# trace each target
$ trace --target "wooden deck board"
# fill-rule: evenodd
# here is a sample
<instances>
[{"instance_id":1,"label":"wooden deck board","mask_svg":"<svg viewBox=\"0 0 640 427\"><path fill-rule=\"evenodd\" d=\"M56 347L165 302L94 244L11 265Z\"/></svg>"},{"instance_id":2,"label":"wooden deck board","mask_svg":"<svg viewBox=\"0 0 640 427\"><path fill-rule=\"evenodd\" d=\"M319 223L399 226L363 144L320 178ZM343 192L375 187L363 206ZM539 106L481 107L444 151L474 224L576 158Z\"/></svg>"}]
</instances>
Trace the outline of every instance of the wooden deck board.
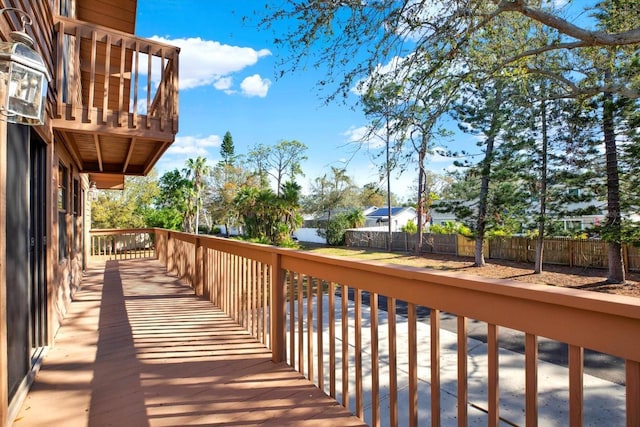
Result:
<instances>
[{"instance_id":1,"label":"wooden deck board","mask_svg":"<svg viewBox=\"0 0 640 427\"><path fill-rule=\"evenodd\" d=\"M109 261L104 268L92 268L75 298L56 338L56 346L49 351L33 386L13 426L136 426L217 425L232 426L265 425L364 425L360 421L287 365L271 363L269 351L208 302L194 296L192 290L166 274L159 262L146 260Z\"/></svg>"}]
</instances>

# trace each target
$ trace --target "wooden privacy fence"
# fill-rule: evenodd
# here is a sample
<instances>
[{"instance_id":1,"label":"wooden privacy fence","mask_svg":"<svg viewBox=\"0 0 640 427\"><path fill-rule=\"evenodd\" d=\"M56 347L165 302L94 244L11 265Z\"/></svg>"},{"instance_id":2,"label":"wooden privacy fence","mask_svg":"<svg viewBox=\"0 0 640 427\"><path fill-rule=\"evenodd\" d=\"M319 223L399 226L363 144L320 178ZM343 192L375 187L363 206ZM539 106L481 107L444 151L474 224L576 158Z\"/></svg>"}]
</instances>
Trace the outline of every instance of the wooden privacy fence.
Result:
<instances>
[{"instance_id":1,"label":"wooden privacy fence","mask_svg":"<svg viewBox=\"0 0 640 427\"><path fill-rule=\"evenodd\" d=\"M373 231L347 230L345 237L347 246L387 250L388 233L381 231ZM456 240L456 235L448 235L425 233L423 237L422 252L429 253L452 254L457 254L458 246ZM399 251L414 252L417 245L417 235L403 232L392 232L392 249Z\"/></svg>"},{"instance_id":2,"label":"wooden privacy fence","mask_svg":"<svg viewBox=\"0 0 640 427\"><path fill-rule=\"evenodd\" d=\"M606 242L599 240L579 240L559 238L544 240L544 263L589 268L607 268L608 264ZM535 262L535 254L536 240L523 237L498 237L485 240L484 252L485 258L508 260L523 262ZM446 235L423 233L422 253L438 253L474 257L475 240L459 235ZM388 233L379 231L348 230L346 234L346 246L386 250L387 246ZM417 234L410 234L403 232L394 232L392 250L414 252L417 245ZM627 270L634 271L640 270L640 247L630 244L623 244L623 256Z\"/></svg>"},{"instance_id":3,"label":"wooden privacy fence","mask_svg":"<svg viewBox=\"0 0 640 427\"><path fill-rule=\"evenodd\" d=\"M501 423L532 426L548 424L580 426L599 409L593 406L594 401L608 402L607 423L639 426L640 418L640 340L632 338L640 336L640 299L532 284L458 276L448 273L326 256L213 237L198 236L155 229L157 256L168 268L246 328L247 332L271 349L273 362L286 362L370 425L440 425L444 416L463 426L484 417L479 423L497 427ZM583 372L585 347L625 359L626 389L617 397L607 389L589 387ZM539 375L538 340L542 336L568 345L569 363L567 375L555 382L545 375ZM522 333L526 344L521 364L505 357L500 348L499 329L510 328ZM471 347L468 326L484 323L487 334L483 352ZM453 318L454 333L440 329L442 318ZM561 409L549 416L547 405L538 405L542 398ZM521 387L515 378L522 376ZM585 395L591 404L585 405Z\"/></svg>"}]
</instances>

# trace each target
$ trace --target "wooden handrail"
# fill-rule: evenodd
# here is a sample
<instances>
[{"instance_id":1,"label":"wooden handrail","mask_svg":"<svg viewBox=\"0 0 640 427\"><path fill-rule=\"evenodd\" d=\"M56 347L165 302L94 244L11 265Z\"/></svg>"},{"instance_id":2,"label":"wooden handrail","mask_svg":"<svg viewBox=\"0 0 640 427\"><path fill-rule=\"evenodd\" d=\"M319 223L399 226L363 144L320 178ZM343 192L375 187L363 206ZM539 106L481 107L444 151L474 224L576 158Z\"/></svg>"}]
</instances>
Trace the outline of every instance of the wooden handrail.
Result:
<instances>
[{"instance_id":1,"label":"wooden handrail","mask_svg":"<svg viewBox=\"0 0 640 427\"><path fill-rule=\"evenodd\" d=\"M583 388L583 350L588 349L623 358L626 362L626 417L628 426L640 418L640 341L634 338L640 335L640 299L565 288L498 280L314 254L221 238L154 229L158 258L197 290L201 289L217 305L271 349L274 362L286 361L346 406L355 394L355 413L363 417L363 383L365 375L360 357L363 352L371 355L371 363L378 365L382 348L363 346L365 341L378 342L378 322L372 320L368 325L371 337L362 332L360 296L366 294L369 298L386 297L388 311L395 312L396 300L407 303L409 335L409 359L410 420L417 418L417 369L420 358L416 357L416 341L417 307L429 307L431 323L430 355L432 408L439 408L441 384L439 376L444 363L440 351L440 313L445 312L457 316L458 340L457 382L459 405L466 405L468 394L467 375L467 318L488 324L488 415L493 424L499 421L500 395L498 382L500 366L498 332L503 327L524 332L526 340L525 386L526 420L534 425L538 417L537 352L537 337L545 337L567 344L569 348L569 420L579 424L584 411ZM397 420L397 406L396 327L395 316L388 316L389 343L384 349L390 372L390 418ZM371 395L379 398L378 368L371 370ZM350 313L345 302L349 294L354 301L355 317L349 320ZM330 381L319 378L325 363L329 364ZM379 405L371 406L374 423L380 420ZM467 420L466 406L456 412L462 423ZM320 337L313 339L330 327L328 344ZM431 414L431 422L439 424L440 412ZM369 302L371 315L377 312L377 303ZM323 319L323 310L329 310L328 325ZM328 349L332 350L328 360L322 355ZM352 356L355 361L355 369L347 363ZM340 392L335 381L342 378L342 387ZM355 381L355 390L349 390L349 381ZM355 336L350 332L355 325Z\"/></svg>"}]
</instances>

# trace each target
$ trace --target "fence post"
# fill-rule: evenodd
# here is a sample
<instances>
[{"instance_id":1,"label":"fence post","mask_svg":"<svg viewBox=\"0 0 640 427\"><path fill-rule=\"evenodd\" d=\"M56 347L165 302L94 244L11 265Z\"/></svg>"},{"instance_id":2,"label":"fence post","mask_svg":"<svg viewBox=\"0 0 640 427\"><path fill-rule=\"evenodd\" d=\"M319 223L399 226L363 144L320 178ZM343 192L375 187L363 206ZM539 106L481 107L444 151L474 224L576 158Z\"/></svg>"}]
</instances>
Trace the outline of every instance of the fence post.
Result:
<instances>
[{"instance_id":1,"label":"fence post","mask_svg":"<svg viewBox=\"0 0 640 427\"><path fill-rule=\"evenodd\" d=\"M271 342L272 362L278 363L286 361L286 335L285 328L286 322L285 273L281 266L281 254L274 252L272 255L271 268L272 266L271 283Z\"/></svg>"},{"instance_id":2,"label":"fence post","mask_svg":"<svg viewBox=\"0 0 640 427\"><path fill-rule=\"evenodd\" d=\"M569 267L573 267L574 263L574 251L575 253L574 241L575 240L571 239L568 241L569 251Z\"/></svg>"},{"instance_id":3,"label":"fence post","mask_svg":"<svg viewBox=\"0 0 640 427\"><path fill-rule=\"evenodd\" d=\"M622 244L622 253L624 270L627 274L628 273L630 272L629 265L628 248L628 244Z\"/></svg>"}]
</instances>

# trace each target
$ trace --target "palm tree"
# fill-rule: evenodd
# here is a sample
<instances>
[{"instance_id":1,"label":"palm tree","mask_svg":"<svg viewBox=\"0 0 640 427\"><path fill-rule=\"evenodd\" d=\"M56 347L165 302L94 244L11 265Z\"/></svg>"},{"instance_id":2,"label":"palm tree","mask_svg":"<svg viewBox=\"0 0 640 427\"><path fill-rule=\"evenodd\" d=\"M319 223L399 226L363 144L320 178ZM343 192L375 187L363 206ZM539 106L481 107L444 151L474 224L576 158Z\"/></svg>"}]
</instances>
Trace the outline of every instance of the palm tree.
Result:
<instances>
[{"instance_id":1,"label":"palm tree","mask_svg":"<svg viewBox=\"0 0 640 427\"><path fill-rule=\"evenodd\" d=\"M185 171L187 178L192 178L193 192L193 196L195 199L194 208L195 206L195 234L198 234L199 230L199 219L200 209L202 205L202 199L201 195L204 184L204 177L209 174L210 169L206 162L207 162L206 158L199 156L195 159L189 158L186 163L186 167Z\"/></svg>"},{"instance_id":2,"label":"palm tree","mask_svg":"<svg viewBox=\"0 0 640 427\"><path fill-rule=\"evenodd\" d=\"M346 217L350 228L358 228L363 226L366 222L366 218L362 210L356 208L352 210L348 213Z\"/></svg>"},{"instance_id":3,"label":"palm tree","mask_svg":"<svg viewBox=\"0 0 640 427\"><path fill-rule=\"evenodd\" d=\"M282 212L283 235L286 232L286 237L290 237L291 233L302 224L302 218L299 213L300 207L300 196L302 188L300 185L292 181L287 181L282 185L279 200Z\"/></svg>"}]
</instances>

